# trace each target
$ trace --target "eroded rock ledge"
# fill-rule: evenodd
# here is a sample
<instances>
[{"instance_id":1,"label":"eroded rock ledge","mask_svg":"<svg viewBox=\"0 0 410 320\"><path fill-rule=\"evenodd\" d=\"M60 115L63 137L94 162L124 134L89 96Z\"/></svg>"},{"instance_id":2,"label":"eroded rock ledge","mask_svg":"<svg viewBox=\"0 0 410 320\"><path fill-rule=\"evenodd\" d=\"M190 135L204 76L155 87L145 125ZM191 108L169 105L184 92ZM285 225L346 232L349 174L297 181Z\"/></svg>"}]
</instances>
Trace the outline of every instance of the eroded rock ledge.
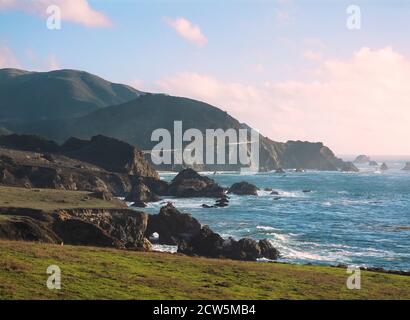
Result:
<instances>
[{"instance_id":1,"label":"eroded rock ledge","mask_svg":"<svg viewBox=\"0 0 410 320\"><path fill-rule=\"evenodd\" d=\"M12 240L35 241L50 243L110 247L122 249L149 251L152 246L148 239L156 231L159 235L159 244L176 245L180 253L216 258L226 258L238 260L255 260L262 257L274 260L278 258L279 252L266 240L257 241L247 238L236 240L231 238L225 239L213 231L207 226L203 226L188 213L181 213L171 203L161 208L159 214L153 215L129 209L63 209L53 212L24 208L0 208L0 238Z\"/></svg>"}]
</instances>

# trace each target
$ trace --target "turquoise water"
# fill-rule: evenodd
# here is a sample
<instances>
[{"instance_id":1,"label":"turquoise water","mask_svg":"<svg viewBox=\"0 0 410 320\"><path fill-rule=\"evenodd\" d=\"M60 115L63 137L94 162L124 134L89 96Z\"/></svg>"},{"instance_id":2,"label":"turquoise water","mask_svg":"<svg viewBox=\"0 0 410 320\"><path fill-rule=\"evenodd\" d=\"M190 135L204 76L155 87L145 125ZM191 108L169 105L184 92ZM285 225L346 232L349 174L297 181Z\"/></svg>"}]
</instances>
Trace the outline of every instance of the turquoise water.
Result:
<instances>
[{"instance_id":1,"label":"turquoise water","mask_svg":"<svg viewBox=\"0 0 410 320\"><path fill-rule=\"evenodd\" d=\"M331 264L351 264L361 266L381 267L391 269L410 270L410 173L399 170L405 165L401 162L388 162L392 169L383 173L366 166L361 167L361 173L322 172L288 173L284 174L264 173L253 175L242 175L235 173L219 173L215 175L205 173L226 187L243 180L250 182L261 188L272 188L279 192L280 200L274 200L275 196L266 191L260 191L258 196L231 196L228 208L201 209L201 203L213 204L215 200L203 198L177 199L167 198L183 211L189 212L203 224L207 224L215 231L225 237L230 236L235 238L250 237L257 239L268 238L282 253L281 261L296 263ZM160 203L151 203L147 208L148 212L155 213L159 212ZM162 179L171 180L176 174L162 173ZM312 189L311 193L302 193L306 189Z\"/></svg>"}]
</instances>

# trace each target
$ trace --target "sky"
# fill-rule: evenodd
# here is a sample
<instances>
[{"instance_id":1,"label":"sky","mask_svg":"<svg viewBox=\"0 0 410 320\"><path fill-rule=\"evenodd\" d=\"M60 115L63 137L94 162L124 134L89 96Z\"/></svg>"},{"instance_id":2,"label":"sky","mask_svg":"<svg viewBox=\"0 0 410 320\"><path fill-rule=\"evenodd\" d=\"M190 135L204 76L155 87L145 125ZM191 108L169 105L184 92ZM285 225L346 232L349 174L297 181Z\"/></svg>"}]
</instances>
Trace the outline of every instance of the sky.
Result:
<instances>
[{"instance_id":1,"label":"sky","mask_svg":"<svg viewBox=\"0 0 410 320\"><path fill-rule=\"evenodd\" d=\"M229 112L233 116L259 130L264 135L276 141L299 140L322 141L338 154L410 155L410 44L408 32L410 28L410 1L400 0L206 0L0 0L0 68L12 67L36 71L46 71L66 68L84 70L114 82L129 84L140 90L188 97L207 102ZM51 15L46 9L55 4L61 11L61 28L50 30L47 23ZM348 8L355 4L355 28L351 30L352 12Z\"/></svg>"}]
</instances>

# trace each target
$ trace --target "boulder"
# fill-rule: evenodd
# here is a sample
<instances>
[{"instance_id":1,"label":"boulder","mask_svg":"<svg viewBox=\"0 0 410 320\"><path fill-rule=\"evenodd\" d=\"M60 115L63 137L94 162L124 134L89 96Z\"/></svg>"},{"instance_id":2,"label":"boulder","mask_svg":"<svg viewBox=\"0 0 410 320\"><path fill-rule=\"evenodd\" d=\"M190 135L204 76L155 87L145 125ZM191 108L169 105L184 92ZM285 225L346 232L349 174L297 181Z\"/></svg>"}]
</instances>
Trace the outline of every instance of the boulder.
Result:
<instances>
[{"instance_id":1,"label":"boulder","mask_svg":"<svg viewBox=\"0 0 410 320\"><path fill-rule=\"evenodd\" d=\"M179 245L184 242L189 240L201 231L201 224L188 213L182 213L176 209L173 205L169 203L161 208L159 214L149 216L146 234L147 238L155 232L159 234L159 243L167 245Z\"/></svg>"},{"instance_id":2,"label":"boulder","mask_svg":"<svg viewBox=\"0 0 410 320\"><path fill-rule=\"evenodd\" d=\"M271 190L273 191L269 194L274 195L279 195L279 192L275 190Z\"/></svg>"},{"instance_id":3,"label":"boulder","mask_svg":"<svg viewBox=\"0 0 410 320\"><path fill-rule=\"evenodd\" d=\"M265 258L272 260L277 260L279 257L279 251L275 248L273 246L267 239L262 239L264 240L260 240L258 243L260 250L260 255Z\"/></svg>"},{"instance_id":4,"label":"boulder","mask_svg":"<svg viewBox=\"0 0 410 320\"><path fill-rule=\"evenodd\" d=\"M403 169L401 170L410 171L410 162L406 162L406 163Z\"/></svg>"},{"instance_id":5,"label":"boulder","mask_svg":"<svg viewBox=\"0 0 410 320\"><path fill-rule=\"evenodd\" d=\"M238 195L257 195L258 188L254 185L244 181L236 183L235 183L228 189L228 193L230 193Z\"/></svg>"},{"instance_id":6,"label":"boulder","mask_svg":"<svg viewBox=\"0 0 410 320\"><path fill-rule=\"evenodd\" d=\"M275 173L280 174L286 173L284 172L286 171L282 168L280 167L276 169L275 172Z\"/></svg>"},{"instance_id":7,"label":"boulder","mask_svg":"<svg viewBox=\"0 0 410 320\"><path fill-rule=\"evenodd\" d=\"M360 170L351 162L345 162L341 169L342 172L359 172Z\"/></svg>"},{"instance_id":8,"label":"boulder","mask_svg":"<svg viewBox=\"0 0 410 320\"><path fill-rule=\"evenodd\" d=\"M228 257L235 260L239 260L254 261L261 257L261 250L258 244L255 240L248 238L243 238L238 241L233 241L232 246L231 244L230 250L227 254Z\"/></svg>"},{"instance_id":9,"label":"boulder","mask_svg":"<svg viewBox=\"0 0 410 320\"><path fill-rule=\"evenodd\" d=\"M226 191L213 180L207 177L199 175L195 170L189 168L181 171L171 182L167 191L168 194L173 196L180 197L211 197L215 198L222 197Z\"/></svg>"}]
</instances>

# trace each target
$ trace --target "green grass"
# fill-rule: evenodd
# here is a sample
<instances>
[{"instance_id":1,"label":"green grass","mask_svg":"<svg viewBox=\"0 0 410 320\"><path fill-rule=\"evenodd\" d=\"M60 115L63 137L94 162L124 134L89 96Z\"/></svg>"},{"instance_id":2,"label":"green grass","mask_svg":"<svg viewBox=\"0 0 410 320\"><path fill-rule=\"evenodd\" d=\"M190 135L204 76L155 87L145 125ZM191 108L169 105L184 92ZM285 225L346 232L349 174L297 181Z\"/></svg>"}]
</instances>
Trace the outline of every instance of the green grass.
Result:
<instances>
[{"instance_id":1,"label":"green grass","mask_svg":"<svg viewBox=\"0 0 410 320\"><path fill-rule=\"evenodd\" d=\"M306 266L272 263L242 262L238 261L209 259L159 253L137 252L98 248L66 246L21 242L0 241L0 299L393 299L410 299L410 277L404 276L362 271L362 290L348 290L345 285L347 276L345 269L317 266ZM48 290L45 284L47 279L46 268L53 263L62 269L62 290Z\"/></svg>"},{"instance_id":2,"label":"green grass","mask_svg":"<svg viewBox=\"0 0 410 320\"><path fill-rule=\"evenodd\" d=\"M0 207L30 208L35 209L41 209L47 211L59 209L80 208L121 208L121 203L115 200L111 201L107 201L95 198L90 196L90 192L47 189L34 189L11 187L0 186Z\"/></svg>"}]
</instances>

